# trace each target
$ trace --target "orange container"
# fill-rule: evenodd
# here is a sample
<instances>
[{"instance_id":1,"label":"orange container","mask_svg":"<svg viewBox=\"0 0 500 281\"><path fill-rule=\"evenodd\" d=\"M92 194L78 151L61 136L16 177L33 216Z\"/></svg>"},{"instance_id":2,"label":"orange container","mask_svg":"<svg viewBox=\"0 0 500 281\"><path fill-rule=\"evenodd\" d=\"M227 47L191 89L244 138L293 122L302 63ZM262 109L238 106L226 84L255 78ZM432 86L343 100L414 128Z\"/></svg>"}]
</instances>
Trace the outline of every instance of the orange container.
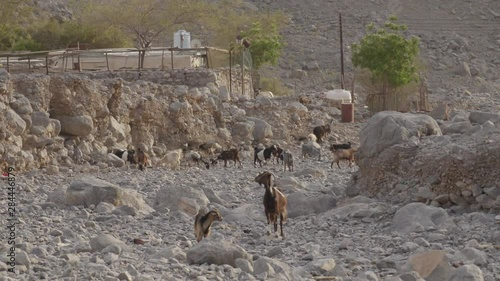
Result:
<instances>
[{"instance_id":1,"label":"orange container","mask_svg":"<svg viewBox=\"0 0 500 281\"><path fill-rule=\"evenodd\" d=\"M344 103L342 104L341 105L341 121L347 123L354 122L354 104L352 103Z\"/></svg>"}]
</instances>

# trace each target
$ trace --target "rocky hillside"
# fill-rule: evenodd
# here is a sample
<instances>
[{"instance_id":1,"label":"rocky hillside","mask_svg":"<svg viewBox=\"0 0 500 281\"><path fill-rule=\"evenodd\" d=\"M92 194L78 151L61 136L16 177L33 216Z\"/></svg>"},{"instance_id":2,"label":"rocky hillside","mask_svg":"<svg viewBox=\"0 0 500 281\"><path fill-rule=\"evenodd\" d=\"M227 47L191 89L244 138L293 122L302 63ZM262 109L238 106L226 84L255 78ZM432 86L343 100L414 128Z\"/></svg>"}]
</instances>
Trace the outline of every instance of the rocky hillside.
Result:
<instances>
[{"instance_id":1,"label":"rocky hillside","mask_svg":"<svg viewBox=\"0 0 500 281\"><path fill-rule=\"evenodd\" d=\"M331 87L332 76L338 88L338 75L340 69L339 25L338 14L342 12L343 32L344 36L346 73L350 78L353 73L349 45L358 41L364 35L364 26L369 22L382 23L390 13L397 15L400 21L408 26L410 35L419 36L424 76L428 81L431 92L431 102L445 101L453 103L463 100L461 96L466 90L473 93L473 97L487 93L498 96L500 83L498 70L500 47L500 3L494 0L465 3L459 0L435 1L374 0L353 2L345 0L304 2L299 0L285 1L263 1L255 0L251 1L261 9L275 9L284 11L292 16L290 25L283 33L287 42L287 46L279 65L280 77L287 80L288 85L300 91L322 90L326 87ZM296 68L307 70L309 77L299 82L290 75ZM361 88L356 91L362 94L366 90Z\"/></svg>"}]
</instances>

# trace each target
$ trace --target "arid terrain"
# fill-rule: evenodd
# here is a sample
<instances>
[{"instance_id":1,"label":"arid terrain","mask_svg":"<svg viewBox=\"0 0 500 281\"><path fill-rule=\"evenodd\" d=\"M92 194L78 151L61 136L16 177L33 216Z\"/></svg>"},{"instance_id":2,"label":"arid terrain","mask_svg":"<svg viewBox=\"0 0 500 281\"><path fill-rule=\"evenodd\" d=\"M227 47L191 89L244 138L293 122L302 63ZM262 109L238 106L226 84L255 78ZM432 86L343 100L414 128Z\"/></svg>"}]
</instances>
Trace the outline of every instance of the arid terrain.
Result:
<instances>
[{"instance_id":1,"label":"arid terrain","mask_svg":"<svg viewBox=\"0 0 500 281\"><path fill-rule=\"evenodd\" d=\"M201 69L178 72L146 71L140 78L133 72L73 74L10 74L0 68L0 158L17 171L0 182L4 194L1 198L0 280L146 280L223 280L450 281L500 281L500 70L500 2L486 0L473 2L453 1L302 1L286 1L249 1L259 9L280 9L292 15L290 25L282 32L288 44L278 66L263 69L263 75L281 78L295 93L291 96L253 99L228 92L215 71ZM364 24L382 21L393 12L421 39L421 53L433 111L408 113L384 112L373 115L364 108L365 87L359 82L355 89L361 98L355 103L355 123L341 123L341 111L316 93L339 87L338 12L342 13L346 46L361 38ZM253 180L261 171L271 171L275 176L274 184L287 196L288 218L284 225L285 239L267 235L263 199L265 189ZM243 167L221 161L207 169L182 156L180 169L159 165L170 152L186 145L211 160L230 147L238 148ZM254 164L253 146L277 144L294 154L294 171L284 171L281 163ZM217 208L223 219L212 224L210 236L197 243L194 233L195 215ZM322 156L303 157L303 146L315 126L330 124L331 133L320 144ZM146 151L151 163L144 173L110 152L130 146ZM350 142L357 151L354 165L350 168L345 160L332 166L331 144ZM40 1L39 6L63 17L71 15L59 1ZM346 47L346 72L349 80L353 72L349 51ZM179 84L179 76L190 76L189 86ZM302 93L311 94L312 100L299 102ZM14 182L15 197L8 194L8 184ZM298 70L306 74L300 78L290 75ZM10 213L19 219L13 228ZM14 202L15 212L7 208Z\"/></svg>"}]
</instances>

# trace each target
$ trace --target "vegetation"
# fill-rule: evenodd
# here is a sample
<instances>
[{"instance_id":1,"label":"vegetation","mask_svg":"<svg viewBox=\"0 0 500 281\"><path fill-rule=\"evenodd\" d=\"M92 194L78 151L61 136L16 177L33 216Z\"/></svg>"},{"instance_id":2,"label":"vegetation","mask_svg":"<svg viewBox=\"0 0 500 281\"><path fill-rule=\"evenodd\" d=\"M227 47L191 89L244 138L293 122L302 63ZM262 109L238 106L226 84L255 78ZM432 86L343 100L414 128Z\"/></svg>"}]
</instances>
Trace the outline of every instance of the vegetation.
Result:
<instances>
[{"instance_id":1,"label":"vegetation","mask_svg":"<svg viewBox=\"0 0 500 281\"><path fill-rule=\"evenodd\" d=\"M419 40L415 37L405 38L403 33L406 29L406 25L400 25L396 23L397 17L390 17L383 27L376 29L372 23L368 27L368 34L364 36L360 42L352 45L353 54L352 61L355 67L365 68L369 70L371 74L371 80L374 85L379 85L380 94L387 95L402 87L418 80L417 66L416 65L419 52Z\"/></svg>"},{"instance_id":2,"label":"vegetation","mask_svg":"<svg viewBox=\"0 0 500 281\"><path fill-rule=\"evenodd\" d=\"M277 64L279 58L283 47L284 46L282 38L278 31L276 23L272 22L269 27L263 28L261 22L254 22L251 28L241 33L243 38L247 38L251 43L249 50L252 56L253 68L257 70L264 64L270 64L274 65Z\"/></svg>"},{"instance_id":3,"label":"vegetation","mask_svg":"<svg viewBox=\"0 0 500 281\"><path fill-rule=\"evenodd\" d=\"M292 91L290 90L292 89L287 88L280 79L276 78L266 78L264 77L260 79L260 85L261 91L270 91L272 92L274 96L283 96L290 95Z\"/></svg>"}]
</instances>

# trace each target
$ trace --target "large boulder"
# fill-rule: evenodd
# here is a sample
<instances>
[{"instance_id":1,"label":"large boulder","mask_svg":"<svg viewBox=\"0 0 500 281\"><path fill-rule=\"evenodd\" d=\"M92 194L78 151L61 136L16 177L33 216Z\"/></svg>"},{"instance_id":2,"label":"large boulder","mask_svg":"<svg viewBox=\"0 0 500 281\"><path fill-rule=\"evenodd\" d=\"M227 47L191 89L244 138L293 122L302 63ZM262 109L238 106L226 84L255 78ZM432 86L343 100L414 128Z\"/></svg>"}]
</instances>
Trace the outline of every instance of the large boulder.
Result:
<instances>
[{"instance_id":1,"label":"large boulder","mask_svg":"<svg viewBox=\"0 0 500 281\"><path fill-rule=\"evenodd\" d=\"M469 115L469 119L471 123L480 124L484 124L486 121L490 121L496 124L500 124L500 113L483 112L477 111L471 111Z\"/></svg>"},{"instance_id":2,"label":"large boulder","mask_svg":"<svg viewBox=\"0 0 500 281\"><path fill-rule=\"evenodd\" d=\"M288 217L292 218L306 215L323 213L336 207L337 203L336 199L333 196L321 194L322 195L308 195L302 192L296 192L291 194L287 197L288 203Z\"/></svg>"},{"instance_id":3,"label":"large boulder","mask_svg":"<svg viewBox=\"0 0 500 281\"><path fill-rule=\"evenodd\" d=\"M93 120L91 116L85 115L79 116L59 116L54 118L59 120L61 125L61 132L64 134L78 136L85 136L90 135L94 127Z\"/></svg>"},{"instance_id":4,"label":"large boulder","mask_svg":"<svg viewBox=\"0 0 500 281\"><path fill-rule=\"evenodd\" d=\"M127 205L135 208L140 212L145 213L149 213L153 211L151 207L147 205L140 194L133 190L122 188L116 185L94 177L88 176L76 180L71 183L69 188L66 191L66 204L71 205L79 205L88 206L92 204L96 206L102 202L112 203L115 206Z\"/></svg>"},{"instance_id":5,"label":"large boulder","mask_svg":"<svg viewBox=\"0 0 500 281\"><path fill-rule=\"evenodd\" d=\"M155 197L155 201L154 206L155 210L159 211L163 211L167 209L171 211L181 211L192 216L196 215L201 208L205 208L210 202L208 198L200 188L192 187L188 186L170 185L166 185L157 192Z\"/></svg>"},{"instance_id":6,"label":"large boulder","mask_svg":"<svg viewBox=\"0 0 500 281\"><path fill-rule=\"evenodd\" d=\"M15 135L19 135L23 134L27 127L27 125L26 121L21 118L15 111L10 108L6 108L4 112L3 113L0 107L0 115L4 115L6 124L8 129Z\"/></svg>"},{"instance_id":7,"label":"large boulder","mask_svg":"<svg viewBox=\"0 0 500 281\"><path fill-rule=\"evenodd\" d=\"M437 228L445 226L450 222L449 216L445 210L441 208L426 205L422 203L410 203L398 210L395 215L393 221L393 229L398 232L409 233L417 231L423 231L432 228Z\"/></svg>"},{"instance_id":8,"label":"large boulder","mask_svg":"<svg viewBox=\"0 0 500 281\"><path fill-rule=\"evenodd\" d=\"M228 241L224 240L220 241L216 241L209 239L205 239L201 241L203 242L197 244L191 248L187 251L187 262L190 264L196 264L200 265L205 263L210 264L222 265L227 264L236 267L236 259L245 259L251 262L251 256L240 246Z\"/></svg>"},{"instance_id":9,"label":"large boulder","mask_svg":"<svg viewBox=\"0 0 500 281\"><path fill-rule=\"evenodd\" d=\"M10 104L11 108L18 114L21 115L28 114L28 115L32 113L33 111L32 107L29 100L25 97L24 96L17 98L15 101Z\"/></svg>"},{"instance_id":10,"label":"large boulder","mask_svg":"<svg viewBox=\"0 0 500 281\"><path fill-rule=\"evenodd\" d=\"M449 262L445 251L435 250L425 252L416 254L410 257L406 264L402 266L400 272L410 272L415 271L423 278L427 281L439 281L448 280L452 272L452 268Z\"/></svg>"},{"instance_id":11,"label":"large boulder","mask_svg":"<svg viewBox=\"0 0 500 281\"><path fill-rule=\"evenodd\" d=\"M409 139L413 136L417 136L442 135L441 129L436 121L431 117L427 115L419 115L389 111L384 111L376 114L365 124L360 133L360 147L358 153L359 159L376 157L389 147L396 144L401 143Z\"/></svg>"},{"instance_id":12,"label":"large boulder","mask_svg":"<svg viewBox=\"0 0 500 281\"><path fill-rule=\"evenodd\" d=\"M273 136L272 128L270 124L265 121L261 119L252 117L251 117L246 118L250 121L254 122L255 124L253 131L253 136L255 140L260 141L264 140L266 138L272 138Z\"/></svg>"}]
</instances>

